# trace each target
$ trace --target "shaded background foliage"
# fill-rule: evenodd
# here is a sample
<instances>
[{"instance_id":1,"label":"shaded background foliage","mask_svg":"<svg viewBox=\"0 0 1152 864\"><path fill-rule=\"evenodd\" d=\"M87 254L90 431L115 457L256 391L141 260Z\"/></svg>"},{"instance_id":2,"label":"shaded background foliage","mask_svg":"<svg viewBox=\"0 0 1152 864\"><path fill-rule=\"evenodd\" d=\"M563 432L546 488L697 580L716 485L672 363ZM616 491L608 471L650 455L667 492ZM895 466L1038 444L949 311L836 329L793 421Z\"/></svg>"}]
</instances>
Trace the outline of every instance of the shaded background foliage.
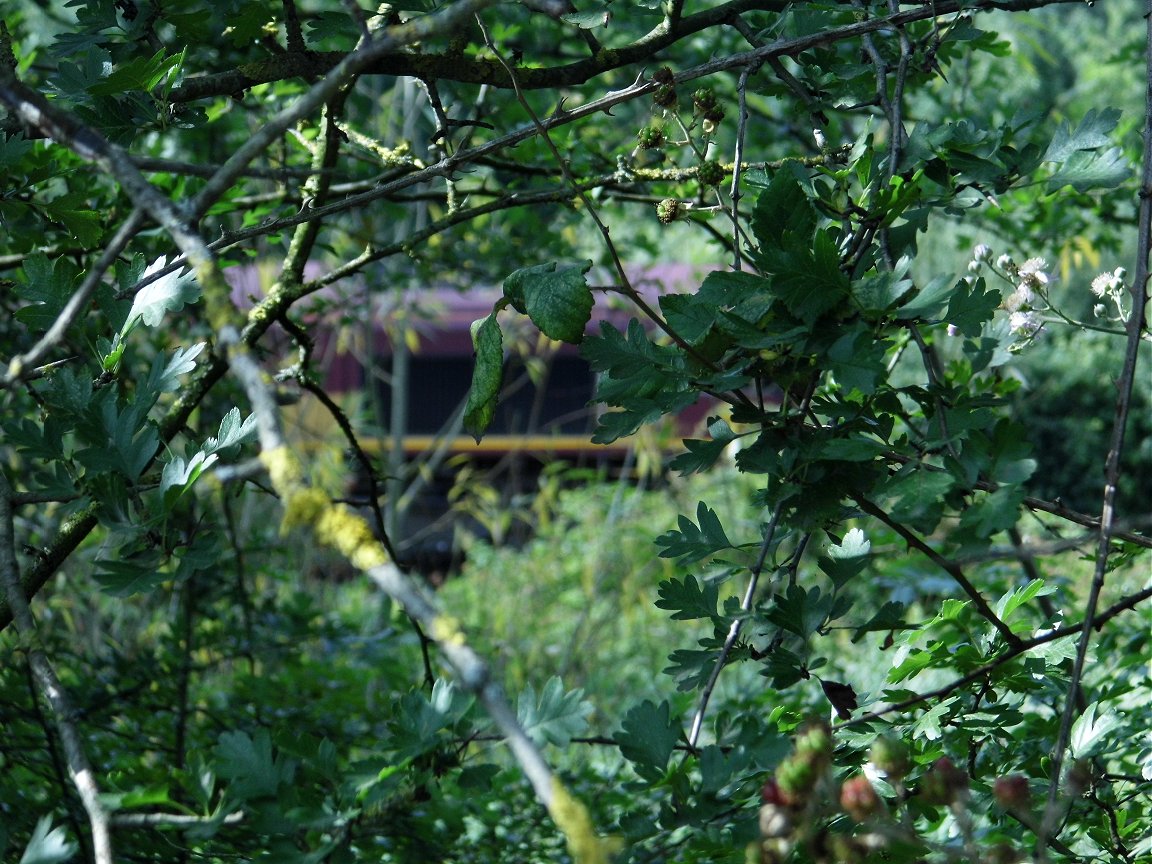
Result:
<instances>
[{"instance_id":1,"label":"shaded background foliage","mask_svg":"<svg viewBox=\"0 0 1152 864\"><path fill-rule=\"evenodd\" d=\"M264 279L245 333L285 399L325 392L324 346L309 355L307 334L335 322L347 343L398 289L496 285L517 269L521 293L538 287L525 270L554 260L581 273L561 286L566 300L630 292L613 250L631 267L687 261L719 272L658 307L676 338L602 332L582 349L603 374L607 437L711 390L736 404L641 490L553 467L515 511L463 471L456 499L477 527L520 521L536 532L523 546L493 546L503 528L466 537L467 563L440 594L507 683L517 718L609 841L582 834L533 791L466 682L454 684L436 645L454 641L416 623L336 554L277 526L286 491L245 464L256 452L250 390L224 373L226 337L193 279L155 275L180 253L168 230L144 223L35 374L8 367L0 425L20 570L35 586L36 639L6 626L0 670L0 854L39 861L98 860L92 805L74 792L63 731L79 727L113 824L118 860L447 861L603 860L610 848L627 861L1025 859L1136 861L1150 853L1147 646L1148 386L1137 381L1102 609L1109 610L1081 674L1073 642L1094 580L1093 546L1123 338L1111 307L1098 315L1088 283L1147 252L1135 232L1143 91L1132 83L1144 44L1137 5L1004 3L1002 12L952 13L994 5L937 3L938 15L842 39L834 31L894 13L891 3L642 3L497 5L389 56L286 130L213 201L196 226L226 266L259 264ZM406 3L375 11L328 3L15 3L5 17L22 82L129 153L159 193L186 205L221 165L356 46L364 22L386 30L455 4ZM7 361L35 347L139 201L81 157L83 136L50 141L11 111L0 135L0 345ZM1034 339L1009 331L1006 305L1023 279L999 254L1049 279L1030 309L1046 322ZM756 66L715 67L661 95L647 83L784 39L813 42ZM350 465L297 439L319 489L341 499ZM67 717L39 696L31 660L42 648L76 707ZM343 400L360 443L384 432L370 405ZM387 510L404 465L377 455L370 464ZM738 217L729 192L736 144L744 148ZM578 114L593 99L631 89L611 111ZM1076 707L1067 754L1059 746L1065 704ZM521 128L522 143L467 156ZM699 28L656 46L678 19ZM571 324L567 305L534 324ZM747 255L740 274L727 271L735 246ZM545 141L527 111L552 124ZM993 251L971 267L977 243Z\"/></svg>"}]
</instances>

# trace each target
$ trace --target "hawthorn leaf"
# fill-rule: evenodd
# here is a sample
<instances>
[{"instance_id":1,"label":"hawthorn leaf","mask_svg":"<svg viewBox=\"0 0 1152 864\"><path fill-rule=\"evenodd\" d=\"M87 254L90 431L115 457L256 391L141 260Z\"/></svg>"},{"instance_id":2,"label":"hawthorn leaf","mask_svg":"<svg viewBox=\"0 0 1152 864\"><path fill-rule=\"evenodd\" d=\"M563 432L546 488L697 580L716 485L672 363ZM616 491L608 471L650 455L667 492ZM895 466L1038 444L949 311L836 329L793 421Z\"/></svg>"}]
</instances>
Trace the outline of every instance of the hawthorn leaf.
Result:
<instances>
[{"instance_id":1,"label":"hawthorn leaf","mask_svg":"<svg viewBox=\"0 0 1152 864\"><path fill-rule=\"evenodd\" d=\"M1102 149L1111 143L1110 135L1115 129L1121 115L1121 110L1109 107L1100 112L1094 108L1088 111L1078 126L1073 130L1070 124L1066 122L1060 125L1043 156L1041 161L1063 163L1076 152Z\"/></svg>"},{"instance_id":2,"label":"hawthorn leaf","mask_svg":"<svg viewBox=\"0 0 1152 864\"><path fill-rule=\"evenodd\" d=\"M804 679L807 674L804 661L798 654L783 647L777 647L763 662L760 674L770 679L772 683L772 687L777 690L784 690Z\"/></svg>"},{"instance_id":3,"label":"hawthorn leaf","mask_svg":"<svg viewBox=\"0 0 1152 864\"><path fill-rule=\"evenodd\" d=\"M702 686L709 677L715 665L716 657L716 650L678 649L669 654L670 665L664 668L663 672L677 681L677 691L684 692L694 690Z\"/></svg>"},{"instance_id":4,"label":"hawthorn leaf","mask_svg":"<svg viewBox=\"0 0 1152 864\"><path fill-rule=\"evenodd\" d=\"M829 618L835 598L831 593L824 594L818 585L806 590L798 585L789 585L786 591L777 593L774 598L772 607L767 614L768 619L782 629L794 633L803 638L807 638L817 632Z\"/></svg>"},{"instance_id":5,"label":"hawthorn leaf","mask_svg":"<svg viewBox=\"0 0 1152 864\"><path fill-rule=\"evenodd\" d=\"M111 596L122 598L150 591L172 580L172 574L161 570L162 559L159 553L153 549L126 555L117 560L97 559L97 570L94 577L103 592Z\"/></svg>"},{"instance_id":6,"label":"hawthorn leaf","mask_svg":"<svg viewBox=\"0 0 1152 864\"><path fill-rule=\"evenodd\" d=\"M660 308L669 326L687 343L694 346L702 343L716 323L718 308L713 303L701 298L700 294L672 294L661 296L659 300Z\"/></svg>"},{"instance_id":7,"label":"hawthorn leaf","mask_svg":"<svg viewBox=\"0 0 1152 864\"><path fill-rule=\"evenodd\" d=\"M240 412L237 407L232 407L220 421L217 436L207 438L203 448L205 453L216 453L240 445L253 437L257 430L257 419L255 414L250 415L242 421Z\"/></svg>"},{"instance_id":8,"label":"hawthorn leaf","mask_svg":"<svg viewBox=\"0 0 1152 864\"><path fill-rule=\"evenodd\" d=\"M699 502L697 510L697 525L684 515L678 516L678 530L669 531L656 539L657 545L664 547L660 553L660 557L681 559L685 563L699 560L710 556L723 549L733 548L715 511L708 507L704 502Z\"/></svg>"},{"instance_id":9,"label":"hawthorn leaf","mask_svg":"<svg viewBox=\"0 0 1152 864\"><path fill-rule=\"evenodd\" d=\"M886 491L894 500L889 509L889 514L894 520L905 523L914 530L927 534L935 529L943 513L945 497L952 489L957 481L947 472L933 472L920 470L898 476L887 484Z\"/></svg>"},{"instance_id":10,"label":"hawthorn leaf","mask_svg":"<svg viewBox=\"0 0 1152 864\"><path fill-rule=\"evenodd\" d=\"M668 761L681 735L680 724L671 717L671 708L666 700L657 705L648 699L628 711L621 728L614 736L625 758L632 762L641 774L663 773Z\"/></svg>"},{"instance_id":11,"label":"hawthorn leaf","mask_svg":"<svg viewBox=\"0 0 1152 864\"><path fill-rule=\"evenodd\" d=\"M848 278L841 270L839 253L829 233L823 231L816 234L810 245L807 240L802 244L792 241L785 247L762 256L762 265L771 275L772 291L790 313L808 325L812 324L822 315L842 304L848 296L850 285Z\"/></svg>"},{"instance_id":12,"label":"hawthorn leaf","mask_svg":"<svg viewBox=\"0 0 1152 864\"><path fill-rule=\"evenodd\" d=\"M1016 610L1036 597L1053 593L1054 589L1046 586L1043 579L1033 579L1026 584L1010 591L1001 596L993 608L998 618L1005 621L1009 620Z\"/></svg>"},{"instance_id":13,"label":"hawthorn leaf","mask_svg":"<svg viewBox=\"0 0 1152 864\"><path fill-rule=\"evenodd\" d=\"M910 258L901 258L894 270L869 274L852 284L851 295L854 305L867 317L872 318L883 314L910 295L914 289L912 280L904 276L910 264Z\"/></svg>"},{"instance_id":14,"label":"hawthorn leaf","mask_svg":"<svg viewBox=\"0 0 1152 864\"><path fill-rule=\"evenodd\" d=\"M150 91L183 62L183 51L166 57L166 49L161 49L151 57L138 57L125 63L120 64L102 80L87 87L88 91L94 95L113 95L134 90Z\"/></svg>"},{"instance_id":15,"label":"hawthorn leaf","mask_svg":"<svg viewBox=\"0 0 1152 864\"><path fill-rule=\"evenodd\" d=\"M751 225L753 233L763 250L773 247L779 248L783 244L785 236L791 234L807 243L815 229L817 221L817 214L793 169L787 166L775 173L767 187L759 195L753 209Z\"/></svg>"},{"instance_id":16,"label":"hawthorn leaf","mask_svg":"<svg viewBox=\"0 0 1152 864\"><path fill-rule=\"evenodd\" d=\"M1118 147L1112 147L1105 150L1093 151L1078 151L1072 154L1046 182L1046 191L1050 193L1056 192L1065 186L1071 186L1078 192L1084 193L1099 190L1113 189L1125 182L1131 174L1131 168L1122 150Z\"/></svg>"},{"instance_id":17,"label":"hawthorn leaf","mask_svg":"<svg viewBox=\"0 0 1152 864\"><path fill-rule=\"evenodd\" d=\"M671 619L676 620L690 620L716 617L719 592L717 582L706 580L702 586L692 574L688 574L682 581L673 578L660 583L658 587L659 598L655 603L656 607L672 611Z\"/></svg>"},{"instance_id":18,"label":"hawthorn leaf","mask_svg":"<svg viewBox=\"0 0 1152 864\"><path fill-rule=\"evenodd\" d=\"M686 449L685 453L679 454L670 461L669 467L683 476L706 471L715 464L723 453L729 442L713 440L685 439L683 443Z\"/></svg>"},{"instance_id":19,"label":"hawthorn leaf","mask_svg":"<svg viewBox=\"0 0 1152 864\"><path fill-rule=\"evenodd\" d=\"M464 427L478 442L494 417L502 384L503 374L503 349L502 334L494 312L472 325L473 343L476 354L472 380L468 394L463 420Z\"/></svg>"},{"instance_id":20,"label":"hawthorn leaf","mask_svg":"<svg viewBox=\"0 0 1152 864\"><path fill-rule=\"evenodd\" d=\"M197 453L188 462L177 456L164 466L161 477L160 490L165 507L170 508L192 486L205 470L218 460L216 453L209 454L202 451Z\"/></svg>"},{"instance_id":21,"label":"hawthorn leaf","mask_svg":"<svg viewBox=\"0 0 1152 864\"><path fill-rule=\"evenodd\" d=\"M863 395L868 396L874 393L878 383L886 373L885 354L892 345L891 341L878 339L863 326L844 333L827 351L830 368L837 382L848 393L856 391Z\"/></svg>"},{"instance_id":22,"label":"hawthorn leaf","mask_svg":"<svg viewBox=\"0 0 1152 864\"><path fill-rule=\"evenodd\" d=\"M685 439L683 443L687 452L678 455L671 460L669 467L677 471L683 476L704 471L712 467L737 436L725 420L715 416L709 420L708 431L711 436L711 440Z\"/></svg>"},{"instance_id":23,"label":"hawthorn leaf","mask_svg":"<svg viewBox=\"0 0 1152 864\"><path fill-rule=\"evenodd\" d=\"M560 17L565 22L581 29L593 29L597 27L607 27L611 17L611 9L606 5L602 5L597 8L588 11L564 13Z\"/></svg>"},{"instance_id":24,"label":"hawthorn leaf","mask_svg":"<svg viewBox=\"0 0 1152 864\"><path fill-rule=\"evenodd\" d=\"M152 365L146 388L152 393L174 392L180 388L180 377L193 371L196 366L195 361L207 345L204 341L186 348L178 347L166 362L164 353L158 354Z\"/></svg>"},{"instance_id":25,"label":"hawthorn leaf","mask_svg":"<svg viewBox=\"0 0 1152 864\"><path fill-rule=\"evenodd\" d=\"M583 339L593 306L593 298L586 282L586 275L593 264L590 260L577 265L558 266L556 262L516 270L504 280L504 295L518 311L528 315L535 325L549 338L578 345Z\"/></svg>"},{"instance_id":26,"label":"hawthorn leaf","mask_svg":"<svg viewBox=\"0 0 1152 864\"><path fill-rule=\"evenodd\" d=\"M280 785L290 783L295 775L295 762L275 756L268 730L260 729L255 734L255 739L242 731L225 732L220 737L214 753L214 762L217 774L221 777L232 781L228 787L229 793L241 799L274 797Z\"/></svg>"},{"instance_id":27,"label":"hawthorn leaf","mask_svg":"<svg viewBox=\"0 0 1152 864\"><path fill-rule=\"evenodd\" d=\"M78 284L80 276L78 268L68 260L60 258L49 259L40 252L29 257L23 264L23 280L16 283L17 297L30 303L15 311L15 317L37 332L46 330L54 323Z\"/></svg>"},{"instance_id":28,"label":"hawthorn leaf","mask_svg":"<svg viewBox=\"0 0 1152 864\"><path fill-rule=\"evenodd\" d=\"M990 320L1002 301L998 292L986 288L984 279L980 278L971 286L962 281L957 284L957 290L953 293L949 303L946 321L965 336L976 337L980 335L984 323Z\"/></svg>"},{"instance_id":29,"label":"hawthorn leaf","mask_svg":"<svg viewBox=\"0 0 1152 864\"><path fill-rule=\"evenodd\" d=\"M704 302L717 307L734 308L769 290L770 282L762 276L746 271L715 270L706 274L696 296Z\"/></svg>"},{"instance_id":30,"label":"hawthorn leaf","mask_svg":"<svg viewBox=\"0 0 1152 864\"><path fill-rule=\"evenodd\" d=\"M868 563L871 547L870 542L860 528L852 528L847 532L839 545L830 546L818 560L818 565L837 585L841 585L861 572Z\"/></svg>"},{"instance_id":31,"label":"hawthorn leaf","mask_svg":"<svg viewBox=\"0 0 1152 864\"><path fill-rule=\"evenodd\" d=\"M77 845L68 841L66 830L62 827L53 828L51 816L43 816L38 821L30 839L19 860L19 864L56 864L72 860L78 850Z\"/></svg>"},{"instance_id":32,"label":"hawthorn leaf","mask_svg":"<svg viewBox=\"0 0 1152 864\"><path fill-rule=\"evenodd\" d=\"M881 607L869 620L855 629L852 638L853 643L859 642L867 632L888 631L902 629L906 626L903 616L905 604L894 601L887 601Z\"/></svg>"},{"instance_id":33,"label":"hawthorn leaf","mask_svg":"<svg viewBox=\"0 0 1152 864\"><path fill-rule=\"evenodd\" d=\"M1106 743L1107 736L1122 725L1120 717L1116 711L1110 709L1101 714L1099 701L1088 706L1073 725L1069 744L1072 758L1089 758L1098 754Z\"/></svg>"},{"instance_id":34,"label":"hawthorn leaf","mask_svg":"<svg viewBox=\"0 0 1152 864\"><path fill-rule=\"evenodd\" d=\"M622 333L607 322L601 322L601 331L599 335L586 338L580 350L596 371L607 373L612 379L629 380L630 389L641 395L649 395L661 389L667 378L676 355L673 349L653 343L648 337L642 325L635 319L630 319L626 332Z\"/></svg>"},{"instance_id":35,"label":"hawthorn leaf","mask_svg":"<svg viewBox=\"0 0 1152 864\"><path fill-rule=\"evenodd\" d=\"M975 493L971 504L966 507L961 515L960 527L971 532L980 539L987 539L995 534L1012 528L1019 519L1025 491L1017 486L1003 486L990 493L979 492Z\"/></svg>"},{"instance_id":36,"label":"hawthorn leaf","mask_svg":"<svg viewBox=\"0 0 1152 864\"><path fill-rule=\"evenodd\" d=\"M181 274L178 270L166 274L140 289L135 296L128 316L121 330L122 337L140 322L149 327L157 327L168 312L177 312L187 304L196 302L200 296L200 289L193 273L189 270ZM166 256L155 260L142 274L142 278L147 278L152 274L163 270L167 265Z\"/></svg>"},{"instance_id":37,"label":"hawthorn leaf","mask_svg":"<svg viewBox=\"0 0 1152 864\"><path fill-rule=\"evenodd\" d=\"M930 742L942 738L942 724L945 716L949 711L954 700L948 700L935 705L919 716L911 729L915 735L921 736Z\"/></svg>"},{"instance_id":38,"label":"hawthorn leaf","mask_svg":"<svg viewBox=\"0 0 1152 864\"><path fill-rule=\"evenodd\" d=\"M566 693L560 678L553 676L545 685L538 698L530 684L526 686L518 701L517 716L524 731L539 745L547 743L566 748L573 738L585 732L588 727L588 719L593 709L592 704L584 699L584 692L581 688Z\"/></svg>"},{"instance_id":39,"label":"hawthorn leaf","mask_svg":"<svg viewBox=\"0 0 1152 864\"><path fill-rule=\"evenodd\" d=\"M947 306L959 283L952 275L939 275L931 280L910 299L897 309L895 315L898 320L911 320L915 319L938 320Z\"/></svg>"},{"instance_id":40,"label":"hawthorn leaf","mask_svg":"<svg viewBox=\"0 0 1152 864\"><path fill-rule=\"evenodd\" d=\"M104 217L99 213L64 198L53 201L43 205L43 210L46 215L63 225L82 246L89 247L98 243L104 232Z\"/></svg>"}]
</instances>

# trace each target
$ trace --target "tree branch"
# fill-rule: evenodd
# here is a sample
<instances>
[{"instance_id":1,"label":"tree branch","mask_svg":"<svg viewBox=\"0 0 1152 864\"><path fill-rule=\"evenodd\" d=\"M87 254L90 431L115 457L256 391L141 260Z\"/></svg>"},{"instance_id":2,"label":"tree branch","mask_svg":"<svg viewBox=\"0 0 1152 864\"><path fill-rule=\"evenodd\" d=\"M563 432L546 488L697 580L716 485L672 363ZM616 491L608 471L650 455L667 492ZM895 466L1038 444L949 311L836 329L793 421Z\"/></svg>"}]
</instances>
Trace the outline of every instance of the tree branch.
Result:
<instances>
[{"instance_id":1,"label":"tree branch","mask_svg":"<svg viewBox=\"0 0 1152 864\"><path fill-rule=\"evenodd\" d=\"M997 631L1010 646L1017 646L1022 641L993 611L983 596L965 575L962 568L954 562L942 556L909 529L892 518L880 508L871 502L860 497L853 499L862 510L887 526L901 536L910 548L914 548L947 573L961 588L979 612Z\"/></svg>"},{"instance_id":2,"label":"tree branch","mask_svg":"<svg viewBox=\"0 0 1152 864\"><path fill-rule=\"evenodd\" d=\"M790 5L789 0L732 0L728 3L687 16L679 17L672 28L668 19L634 42L618 48L606 48L591 57L560 66L516 69L518 82L523 91L579 86L605 73L631 65L649 63L656 54L683 39L751 11L782 12ZM917 21L956 13L994 10L1023 11L1084 0L938 0L893 15L878 17L785 42L780 42L746 53L709 62L707 74L743 66L766 57L793 55L812 48ZM168 96L170 103L183 103L224 96L233 97L256 85L296 77L312 77L329 74L353 55L345 52L290 53L244 65L238 69L191 78L174 88ZM509 89L515 87L506 69L496 59L467 57L454 53L433 54L399 53L391 46L377 52L357 70L364 75L404 76Z\"/></svg>"},{"instance_id":3,"label":"tree branch","mask_svg":"<svg viewBox=\"0 0 1152 864\"><path fill-rule=\"evenodd\" d=\"M49 705L62 745L69 774L77 790L88 817L92 835L94 864L114 864L109 817L100 798L100 791L94 772L85 752L83 739L73 720L76 713L69 695L62 685L39 640L34 619L22 589L15 552L15 537L11 499L13 490L5 473L0 470L0 581L19 634L27 649L29 665L41 694Z\"/></svg>"},{"instance_id":4,"label":"tree branch","mask_svg":"<svg viewBox=\"0 0 1152 864\"><path fill-rule=\"evenodd\" d=\"M1095 617L1090 628L1085 626L1085 621L1047 631L1041 635L1025 640L1021 640L987 663L947 685L838 724L836 728L866 724L892 713L903 711L922 703L943 698L968 684L980 680L1001 666L1039 646L1092 629L1098 629L1108 621L1152 598L1152 588L1147 588L1129 596Z\"/></svg>"}]
</instances>

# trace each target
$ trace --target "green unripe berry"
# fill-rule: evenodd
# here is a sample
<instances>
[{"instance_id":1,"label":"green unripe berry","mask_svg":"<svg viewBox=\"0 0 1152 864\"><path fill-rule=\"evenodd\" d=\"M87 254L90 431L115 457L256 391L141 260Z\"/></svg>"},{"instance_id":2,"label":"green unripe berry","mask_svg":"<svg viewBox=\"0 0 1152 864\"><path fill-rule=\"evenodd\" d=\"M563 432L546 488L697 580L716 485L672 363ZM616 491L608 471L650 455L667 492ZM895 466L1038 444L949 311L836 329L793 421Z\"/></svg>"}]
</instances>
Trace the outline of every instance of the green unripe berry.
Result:
<instances>
[{"instance_id":1,"label":"green unripe berry","mask_svg":"<svg viewBox=\"0 0 1152 864\"><path fill-rule=\"evenodd\" d=\"M833 748L833 742L830 732L826 726L816 725L807 729L798 739L796 743L796 755L804 756L821 760L830 758Z\"/></svg>"},{"instance_id":2,"label":"green unripe berry","mask_svg":"<svg viewBox=\"0 0 1152 864\"><path fill-rule=\"evenodd\" d=\"M776 778L782 793L790 798L799 802L805 802L819 779L817 768L810 760L793 757L784 761L777 770Z\"/></svg>"},{"instance_id":3,"label":"green unripe berry","mask_svg":"<svg viewBox=\"0 0 1152 864\"><path fill-rule=\"evenodd\" d=\"M718 102L715 93L709 88L700 88L693 93L693 102L694 112L703 115L707 115L707 113L718 109Z\"/></svg>"},{"instance_id":4,"label":"green unripe berry","mask_svg":"<svg viewBox=\"0 0 1152 864\"><path fill-rule=\"evenodd\" d=\"M967 773L958 768L946 757L940 757L923 776L920 786L920 794L925 803L932 805L953 805L967 792L969 781Z\"/></svg>"},{"instance_id":5,"label":"green unripe berry","mask_svg":"<svg viewBox=\"0 0 1152 864\"><path fill-rule=\"evenodd\" d=\"M661 127L653 125L641 128L637 135L640 149L656 149L662 146L667 140Z\"/></svg>"},{"instance_id":6,"label":"green unripe berry","mask_svg":"<svg viewBox=\"0 0 1152 864\"><path fill-rule=\"evenodd\" d=\"M881 736L873 743L870 754L870 761L891 780L897 781L906 777L911 767L909 749L906 743L901 740L888 736Z\"/></svg>"},{"instance_id":7,"label":"green unripe berry","mask_svg":"<svg viewBox=\"0 0 1152 864\"><path fill-rule=\"evenodd\" d=\"M663 224L668 224L677 220L687 211L682 202L676 199L669 198L661 201L657 204L657 216L659 221Z\"/></svg>"},{"instance_id":8,"label":"green unripe berry","mask_svg":"<svg viewBox=\"0 0 1152 864\"><path fill-rule=\"evenodd\" d=\"M678 102L678 98L676 90L674 86L670 84L662 84L653 92L653 101L655 105L664 108L674 108Z\"/></svg>"},{"instance_id":9,"label":"green unripe berry","mask_svg":"<svg viewBox=\"0 0 1152 864\"><path fill-rule=\"evenodd\" d=\"M697 175L701 185L707 187L717 186L725 180L727 173L719 163L713 160L704 162L699 166Z\"/></svg>"}]
</instances>

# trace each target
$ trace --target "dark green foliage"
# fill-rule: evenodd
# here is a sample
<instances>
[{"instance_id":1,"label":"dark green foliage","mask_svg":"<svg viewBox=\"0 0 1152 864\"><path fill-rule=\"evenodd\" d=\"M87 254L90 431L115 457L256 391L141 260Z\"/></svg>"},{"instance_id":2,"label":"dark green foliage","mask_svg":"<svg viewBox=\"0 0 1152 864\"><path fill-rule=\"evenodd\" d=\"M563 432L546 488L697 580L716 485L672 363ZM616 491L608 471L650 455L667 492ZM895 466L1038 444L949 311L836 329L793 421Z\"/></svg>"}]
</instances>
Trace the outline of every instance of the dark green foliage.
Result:
<instances>
[{"instance_id":1,"label":"dark green foliage","mask_svg":"<svg viewBox=\"0 0 1152 864\"><path fill-rule=\"evenodd\" d=\"M76 732L111 820L116 861L443 862L696 862L1015 860L1140 862L1151 854L1146 516L1152 493L1146 336L1132 326L1137 237L1141 27L1134 4L1056 4L1017 13L975 0L961 13L879 3L591 3L551 16L542 4L396 3L377 11L233 0L174 4L16 2L6 16L0 63L0 480L6 519L0 568L30 598L34 629L0 601L0 858L24 861L94 860L94 824L69 777L68 732ZM481 485L453 428L420 455L330 384L324 360L343 348L363 361L365 387L397 386L379 344L425 350L441 288L502 285L474 322L472 387L451 421L481 440L506 386L505 363L549 340L575 346L597 376L598 425L584 467L541 469L535 496ZM448 466L459 475L449 500L471 519L463 572L439 587L446 613L423 614L418 590L378 592L394 576L375 541ZM1118 386L1134 388L1111 539L1098 536ZM343 450L372 478L376 500L350 499ZM651 427L687 422L689 408L708 420L679 448ZM48 661L73 705L63 709L32 669ZM601 295L628 308L585 336ZM672 286L648 283L679 262L705 268ZM1120 366L1129 330L1141 352L1135 381ZM490 669L458 659L469 643L494 661ZM214 280L208 256L237 281L233 290ZM341 507L349 500L371 516L371 530ZM488 541L518 533L518 549Z\"/></svg>"}]
</instances>

